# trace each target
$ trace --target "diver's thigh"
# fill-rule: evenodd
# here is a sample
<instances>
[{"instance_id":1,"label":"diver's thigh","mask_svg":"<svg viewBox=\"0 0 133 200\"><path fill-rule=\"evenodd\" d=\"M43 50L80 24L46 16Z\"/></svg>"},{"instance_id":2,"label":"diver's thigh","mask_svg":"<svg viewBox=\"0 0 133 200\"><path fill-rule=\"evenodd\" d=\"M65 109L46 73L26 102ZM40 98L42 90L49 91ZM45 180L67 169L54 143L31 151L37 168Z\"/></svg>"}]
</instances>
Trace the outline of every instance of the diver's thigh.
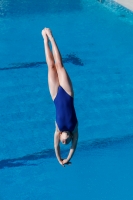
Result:
<instances>
[{"instance_id":1,"label":"diver's thigh","mask_svg":"<svg viewBox=\"0 0 133 200\"><path fill-rule=\"evenodd\" d=\"M74 96L73 87L72 88L72 83L68 74L64 67L63 67L59 69L58 68L58 73L59 83L63 88L70 96Z\"/></svg>"},{"instance_id":2,"label":"diver's thigh","mask_svg":"<svg viewBox=\"0 0 133 200\"><path fill-rule=\"evenodd\" d=\"M48 80L49 90L52 98L54 101L55 96L56 97L59 85L59 82L57 72L55 68L50 68L48 71Z\"/></svg>"}]
</instances>

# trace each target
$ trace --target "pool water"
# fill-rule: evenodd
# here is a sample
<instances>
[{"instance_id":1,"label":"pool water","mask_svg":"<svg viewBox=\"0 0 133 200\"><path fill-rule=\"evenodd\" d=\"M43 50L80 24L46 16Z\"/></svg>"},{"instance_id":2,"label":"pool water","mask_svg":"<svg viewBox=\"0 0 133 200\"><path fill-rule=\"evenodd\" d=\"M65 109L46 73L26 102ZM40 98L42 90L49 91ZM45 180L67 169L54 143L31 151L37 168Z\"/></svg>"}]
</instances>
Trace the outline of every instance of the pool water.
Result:
<instances>
[{"instance_id":1,"label":"pool water","mask_svg":"<svg viewBox=\"0 0 133 200\"><path fill-rule=\"evenodd\" d=\"M18 1L12 0L4 0L0 2L0 56L1 60L0 71L0 200L19 199L25 200L29 199L34 200L51 199L69 199L114 200L118 199L125 200L133 199L132 183L133 175L132 171L133 165L133 97L132 93L133 89L133 59L132 55L133 43L133 13L110 0L102 2L91 0L64 1L58 0L45 1L29 0ZM47 80L47 68L44 55L43 42L41 35L41 31L43 27L50 27L56 39L62 55L65 67L71 77L75 93L75 106L79 122L79 139L78 146L72 161L72 165L64 168L58 164L54 153L53 142L55 111L54 105L49 94ZM63 158L67 155L69 146L61 146Z\"/></svg>"}]
</instances>

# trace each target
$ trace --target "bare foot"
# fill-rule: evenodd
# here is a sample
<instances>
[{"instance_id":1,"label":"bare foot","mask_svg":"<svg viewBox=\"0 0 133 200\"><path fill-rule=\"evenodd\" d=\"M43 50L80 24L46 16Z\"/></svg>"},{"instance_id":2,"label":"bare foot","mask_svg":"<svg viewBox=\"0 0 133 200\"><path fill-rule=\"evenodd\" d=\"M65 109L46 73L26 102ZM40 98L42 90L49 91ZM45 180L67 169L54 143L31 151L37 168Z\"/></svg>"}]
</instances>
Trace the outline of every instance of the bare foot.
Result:
<instances>
[{"instance_id":1,"label":"bare foot","mask_svg":"<svg viewBox=\"0 0 133 200\"><path fill-rule=\"evenodd\" d=\"M41 33L42 33L42 36L45 41L48 41L48 38L46 34L46 28L44 28Z\"/></svg>"},{"instance_id":2,"label":"bare foot","mask_svg":"<svg viewBox=\"0 0 133 200\"><path fill-rule=\"evenodd\" d=\"M45 31L49 39L51 39L53 37L52 34L51 30L49 28L45 28Z\"/></svg>"},{"instance_id":3,"label":"bare foot","mask_svg":"<svg viewBox=\"0 0 133 200\"><path fill-rule=\"evenodd\" d=\"M45 28L44 28L41 33L43 38L45 37L46 33L45 32Z\"/></svg>"}]
</instances>

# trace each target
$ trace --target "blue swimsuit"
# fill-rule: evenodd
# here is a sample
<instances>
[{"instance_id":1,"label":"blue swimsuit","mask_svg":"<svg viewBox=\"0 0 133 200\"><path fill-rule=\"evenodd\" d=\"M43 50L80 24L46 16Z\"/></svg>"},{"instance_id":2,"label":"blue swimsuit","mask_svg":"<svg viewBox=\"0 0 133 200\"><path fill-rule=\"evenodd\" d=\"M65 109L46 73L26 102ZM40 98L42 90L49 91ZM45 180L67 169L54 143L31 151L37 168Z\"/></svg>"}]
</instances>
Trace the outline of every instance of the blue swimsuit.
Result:
<instances>
[{"instance_id":1,"label":"blue swimsuit","mask_svg":"<svg viewBox=\"0 0 133 200\"><path fill-rule=\"evenodd\" d=\"M54 100L55 105L56 109L56 122L60 131L68 131L72 132L74 129L77 123L77 119L74 107L73 97L71 97L68 93L67 95L66 91L60 86L59 85L57 95Z\"/></svg>"}]
</instances>

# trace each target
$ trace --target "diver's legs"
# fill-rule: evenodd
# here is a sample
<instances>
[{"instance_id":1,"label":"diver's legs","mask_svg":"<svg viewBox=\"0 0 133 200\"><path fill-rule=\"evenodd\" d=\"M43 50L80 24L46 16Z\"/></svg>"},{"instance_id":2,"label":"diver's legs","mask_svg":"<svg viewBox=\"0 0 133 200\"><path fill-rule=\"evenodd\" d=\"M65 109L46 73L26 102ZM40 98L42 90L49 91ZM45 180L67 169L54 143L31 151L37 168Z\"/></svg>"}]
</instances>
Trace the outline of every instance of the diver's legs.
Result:
<instances>
[{"instance_id":1,"label":"diver's legs","mask_svg":"<svg viewBox=\"0 0 133 200\"><path fill-rule=\"evenodd\" d=\"M46 33L50 41L52 46L53 54L55 62L55 64L57 71L59 82L59 83L70 96L74 96L74 94L72 84L70 78L65 69L63 66L61 55L59 51L58 47L54 39L50 30L51 29L46 28L45 31L46 29Z\"/></svg>"},{"instance_id":2,"label":"diver's legs","mask_svg":"<svg viewBox=\"0 0 133 200\"><path fill-rule=\"evenodd\" d=\"M45 29L42 30L42 35L44 39L44 44L45 52L46 60L48 67L48 83L51 96L54 101L55 96L56 97L58 89L59 83L57 71L56 69L54 60L53 55L50 49L49 44L48 38L45 32Z\"/></svg>"}]
</instances>

